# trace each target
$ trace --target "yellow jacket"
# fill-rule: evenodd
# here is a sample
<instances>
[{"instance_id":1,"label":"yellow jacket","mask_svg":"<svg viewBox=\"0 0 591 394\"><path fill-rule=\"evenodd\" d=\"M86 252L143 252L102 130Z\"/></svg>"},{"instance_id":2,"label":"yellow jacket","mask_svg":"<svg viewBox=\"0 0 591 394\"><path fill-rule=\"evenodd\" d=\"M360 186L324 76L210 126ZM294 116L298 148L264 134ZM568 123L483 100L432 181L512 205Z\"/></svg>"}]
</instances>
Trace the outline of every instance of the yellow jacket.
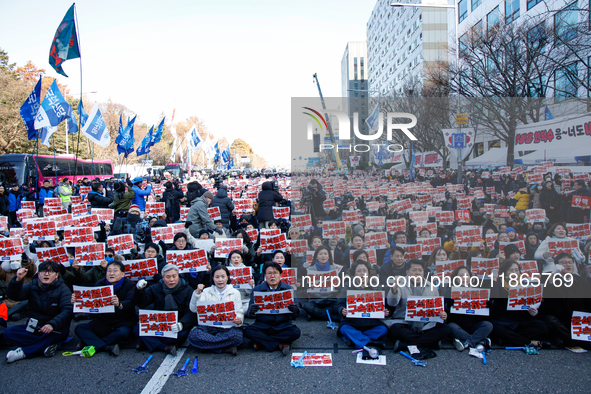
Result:
<instances>
[{"instance_id":1,"label":"yellow jacket","mask_svg":"<svg viewBox=\"0 0 591 394\"><path fill-rule=\"evenodd\" d=\"M529 208L530 196L530 195L531 194L518 192L519 193L516 193L514 197L517 201L516 207L514 207L518 210L521 209L526 210Z\"/></svg>"}]
</instances>

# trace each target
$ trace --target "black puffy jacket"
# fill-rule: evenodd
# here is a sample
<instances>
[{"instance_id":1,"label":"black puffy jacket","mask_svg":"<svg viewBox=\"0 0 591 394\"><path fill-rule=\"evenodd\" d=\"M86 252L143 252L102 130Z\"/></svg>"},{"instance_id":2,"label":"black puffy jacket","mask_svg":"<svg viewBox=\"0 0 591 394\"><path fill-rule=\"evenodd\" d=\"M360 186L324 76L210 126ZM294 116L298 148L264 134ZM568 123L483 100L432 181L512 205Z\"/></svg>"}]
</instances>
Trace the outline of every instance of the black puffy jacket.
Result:
<instances>
[{"instance_id":1,"label":"black puffy jacket","mask_svg":"<svg viewBox=\"0 0 591 394\"><path fill-rule=\"evenodd\" d=\"M179 279L183 282L179 288L173 295L174 298L178 307L178 321L184 324L183 331L188 330L196 324L196 314L190 311L189 306L193 291L193 289L188 285L184 279ZM134 299L135 304L141 309L153 303L153 310L165 310L165 294L163 288L165 285L162 280L143 291L136 291Z\"/></svg>"},{"instance_id":2,"label":"black puffy jacket","mask_svg":"<svg viewBox=\"0 0 591 394\"><path fill-rule=\"evenodd\" d=\"M113 198L111 197L105 197L99 193L92 191L88 194L88 200L91 204L92 208L108 208L111 203L113 202Z\"/></svg>"},{"instance_id":3,"label":"black puffy jacket","mask_svg":"<svg viewBox=\"0 0 591 394\"><path fill-rule=\"evenodd\" d=\"M262 184L262 190L258 196L258 204L259 202L257 218L259 222L262 221L268 221L273 220L273 211L272 207L278 202L282 201L283 197L277 192L273 190L273 181L267 181Z\"/></svg>"},{"instance_id":4,"label":"black puffy jacket","mask_svg":"<svg viewBox=\"0 0 591 394\"><path fill-rule=\"evenodd\" d=\"M8 284L7 293L8 298L17 301L28 300L27 311L29 317L37 319L39 328L49 323L56 331L69 330L70 322L73 316L73 306L71 303L71 292L60 277L50 284L46 286L41 284L37 277L31 281L23 285L23 280L17 282L15 275Z\"/></svg>"},{"instance_id":5,"label":"black puffy jacket","mask_svg":"<svg viewBox=\"0 0 591 394\"><path fill-rule=\"evenodd\" d=\"M234 204L228 196L226 188L220 188L214 197L211 206L219 208L223 224L225 228L229 228L231 216L231 212L232 212L234 208Z\"/></svg>"}]
</instances>

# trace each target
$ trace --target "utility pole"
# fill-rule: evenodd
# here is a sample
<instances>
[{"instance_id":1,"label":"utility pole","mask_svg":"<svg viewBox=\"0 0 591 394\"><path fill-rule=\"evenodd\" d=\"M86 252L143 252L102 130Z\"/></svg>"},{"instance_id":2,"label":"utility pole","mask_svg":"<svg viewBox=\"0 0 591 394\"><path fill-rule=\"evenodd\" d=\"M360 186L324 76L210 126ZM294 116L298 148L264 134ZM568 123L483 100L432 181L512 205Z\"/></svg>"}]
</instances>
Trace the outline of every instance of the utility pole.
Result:
<instances>
[{"instance_id":1,"label":"utility pole","mask_svg":"<svg viewBox=\"0 0 591 394\"><path fill-rule=\"evenodd\" d=\"M325 111L325 117L327 122L328 130L330 137L331 143L333 147L333 151L336 163L337 170L342 170L342 166L338 150L338 146L335 142L331 123L330 118ZM322 105L323 109L326 110L326 106L323 97L318 79L316 73L314 73L313 77L317 85Z\"/></svg>"}]
</instances>

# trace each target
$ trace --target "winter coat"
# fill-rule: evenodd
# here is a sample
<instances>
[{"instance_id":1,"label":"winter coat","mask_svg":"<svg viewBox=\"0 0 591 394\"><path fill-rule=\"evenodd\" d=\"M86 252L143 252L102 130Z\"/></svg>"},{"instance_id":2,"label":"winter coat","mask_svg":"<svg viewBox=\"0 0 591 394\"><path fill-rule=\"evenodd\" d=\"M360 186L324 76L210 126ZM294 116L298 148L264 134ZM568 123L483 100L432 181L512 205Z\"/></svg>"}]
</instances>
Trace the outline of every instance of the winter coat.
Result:
<instances>
[{"instance_id":1,"label":"winter coat","mask_svg":"<svg viewBox=\"0 0 591 394\"><path fill-rule=\"evenodd\" d=\"M133 189L128 189L128 191L123 193L115 192L113 202L113 208L115 212L122 211L128 211L131 205L131 202L135 196Z\"/></svg>"},{"instance_id":2,"label":"winter coat","mask_svg":"<svg viewBox=\"0 0 591 394\"><path fill-rule=\"evenodd\" d=\"M22 195L20 194L20 190L15 192L16 191L10 190L8 198L9 200L9 211L11 212L15 212L21 209L21 205Z\"/></svg>"},{"instance_id":3,"label":"winter coat","mask_svg":"<svg viewBox=\"0 0 591 394\"><path fill-rule=\"evenodd\" d=\"M191 203L191 206L188 213L187 220L192 222L192 224L189 228L190 232L194 237L199 238L199 232L203 229L213 230L216 228L207 211L208 203L204 196L195 198Z\"/></svg>"},{"instance_id":4,"label":"winter coat","mask_svg":"<svg viewBox=\"0 0 591 394\"><path fill-rule=\"evenodd\" d=\"M50 284L46 286L41 284L37 277L30 282L23 285L23 281L16 281L16 277L13 277L8 285L7 292L7 296L12 299L17 301L28 300L27 307L27 315L38 320L38 328L42 327L48 323L57 331L69 330L70 322L73 316L73 306L71 303L71 292L60 277Z\"/></svg>"},{"instance_id":5,"label":"winter coat","mask_svg":"<svg viewBox=\"0 0 591 394\"><path fill-rule=\"evenodd\" d=\"M591 191L587 187L583 187L571 193L568 204L567 221L569 223L584 223L584 220L589 218L589 209L583 209L576 207L572 207L572 199L576 196L582 196L591 197Z\"/></svg>"},{"instance_id":6,"label":"winter coat","mask_svg":"<svg viewBox=\"0 0 591 394\"><path fill-rule=\"evenodd\" d=\"M137 322L137 318L135 312L135 307L133 300L136 290L136 283L124 277L122 285L117 288L114 292L122 306L121 310L117 307L115 307L115 313L104 313L91 315L93 320L105 327L115 328L122 326L133 327ZM103 279L94 284L94 286L108 286L112 284L105 279Z\"/></svg>"},{"instance_id":7,"label":"winter coat","mask_svg":"<svg viewBox=\"0 0 591 394\"><path fill-rule=\"evenodd\" d=\"M167 188L162 195L161 202L165 202L166 207L167 219L168 222L171 223L175 222L180 219L180 201L184 196L183 192L172 188ZM169 204L168 202L169 198L171 200Z\"/></svg>"},{"instance_id":8,"label":"winter coat","mask_svg":"<svg viewBox=\"0 0 591 394\"><path fill-rule=\"evenodd\" d=\"M42 187L39 192L39 203L43 205L45 200L45 198L50 198L54 197L54 189L52 188L48 188Z\"/></svg>"},{"instance_id":9,"label":"winter coat","mask_svg":"<svg viewBox=\"0 0 591 394\"><path fill-rule=\"evenodd\" d=\"M178 290L173 295L178 308L178 322L183 323L183 331L191 329L196 323L196 316L189 308L193 290L181 277L181 284ZM162 280L154 285L144 290L139 290L135 292L134 303L141 309L153 304L153 310L165 310L165 294L163 288L165 285Z\"/></svg>"},{"instance_id":10,"label":"winter coat","mask_svg":"<svg viewBox=\"0 0 591 394\"><path fill-rule=\"evenodd\" d=\"M387 296L387 304L392 307L396 308L393 314L394 324L406 324L405 318L406 314L406 305L409 297L424 297L428 298L433 297L439 297L438 289L431 285L429 281L423 280L423 287L418 289L411 285L412 282L407 275L406 280L406 286L397 288L397 293L395 294L390 290ZM434 322L428 322L423 328L424 331L434 327L437 324ZM415 294L419 295L413 295L413 289Z\"/></svg>"},{"instance_id":11,"label":"winter coat","mask_svg":"<svg viewBox=\"0 0 591 394\"><path fill-rule=\"evenodd\" d=\"M518 201L515 207L518 211L520 209L527 210L529 207L530 199L530 195L531 194L519 192L515 194L514 199Z\"/></svg>"},{"instance_id":12,"label":"winter coat","mask_svg":"<svg viewBox=\"0 0 591 394\"><path fill-rule=\"evenodd\" d=\"M97 192L93 191L92 191L87 196L88 200L91 204L92 209L93 208L108 208L111 203L113 202L113 198L109 197L105 197L101 194Z\"/></svg>"},{"instance_id":13,"label":"winter coat","mask_svg":"<svg viewBox=\"0 0 591 394\"><path fill-rule=\"evenodd\" d=\"M190 308L191 312L196 313L197 311L197 302L201 302L205 301L210 302L229 302L234 301L236 306L236 317L240 317L244 322L244 314L243 310L241 297L239 291L233 288L229 285L230 287L225 293L220 301L216 291L215 286L211 286L206 288L198 295L193 291L190 302ZM219 328L230 328L227 326L219 326ZM238 325L241 326L242 324Z\"/></svg>"},{"instance_id":14,"label":"winter coat","mask_svg":"<svg viewBox=\"0 0 591 394\"><path fill-rule=\"evenodd\" d=\"M141 209L139 210L143 212L145 211L146 201L144 197L144 196L148 196L151 192L151 184L148 184L145 190L144 190L139 187L135 185L133 185L132 190L133 190L135 194L131 201L132 206L133 204L137 205Z\"/></svg>"},{"instance_id":15,"label":"winter coat","mask_svg":"<svg viewBox=\"0 0 591 394\"><path fill-rule=\"evenodd\" d=\"M258 221L268 221L273 220L273 207L275 203L283 200L283 197L277 192L273 190L273 182L267 181L262 184L262 190L258 196L258 211L257 215Z\"/></svg>"},{"instance_id":16,"label":"winter coat","mask_svg":"<svg viewBox=\"0 0 591 394\"><path fill-rule=\"evenodd\" d=\"M544 260L545 262L542 268L542 273L549 272L553 272L555 265L553 257L544 257L544 253L549 252L549 242L551 241L574 240L569 237L559 239L554 237L547 237L540 244L534 255L536 260ZM576 263L582 263L585 259L585 257L579 248L573 250L572 256Z\"/></svg>"},{"instance_id":17,"label":"winter coat","mask_svg":"<svg viewBox=\"0 0 591 394\"><path fill-rule=\"evenodd\" d=\"M228 196L226 188L220 188L214 197L211 206L214 207L218 207L221 215L223 225L225 228L229 228L232 211L234 210L234 204Z\"/></svg>"},{"instance_id":18,"label":"winter coat","mask_svg":"<svg viewBox=\"0 0 591 394\"><path fill-rule=\"evenodd\" d=\"M254 325L261 329L269 329L271 328L277 331L285 329L293 325L293 320L299 315L294 313L280 314L259 314L251 315L248 313L248 317L256 319ZM250 306L254 305L254 292L268 292L272 291L267 282L263 282L255 287L251 296L249 306L249 311L250 311ZM291 286L281 281L280 281L276 291L292 290Z\"/></svg>"},{"instance_id":19,"label":"winter coat","mask_svg":"<svg viewBox=\"0 0 591 394\"><path fill-rule=\"evenodd\" d=\"M8 214L10 210L10 204L9 197L6 193L6 191L5 190L5 194L1 194L0 197L0 215L4 216L8 216Z\"/></svg>"},{"instance_id":20,"label":"winter coat","mask_svg":"<svg viewBox=\"0 0 591 394\"><path fill-rule=\"evenodd\" d=\"M551 191L545 188L540 192L540 202L543 209L549 209L551 205L556 209L558 209L560 202L560 197L553 187Z\"/></svg>"}]
</instances>

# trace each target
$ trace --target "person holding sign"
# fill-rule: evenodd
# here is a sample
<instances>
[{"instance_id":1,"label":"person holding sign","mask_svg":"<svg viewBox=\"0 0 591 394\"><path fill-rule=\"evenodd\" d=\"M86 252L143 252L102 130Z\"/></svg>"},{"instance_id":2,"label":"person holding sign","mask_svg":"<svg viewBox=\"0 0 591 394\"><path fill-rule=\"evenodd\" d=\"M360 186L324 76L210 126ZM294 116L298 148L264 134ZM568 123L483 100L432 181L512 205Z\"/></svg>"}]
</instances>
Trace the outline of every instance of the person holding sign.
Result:
<instances>
[{"instance_id":1,"label":"person holding sign","mask_svg":"<svg viewBox=\"0 0 591 394\"><path fill-rule=\"evenodd\" d=\"M591 192L587 186L584 180L578 178L574 183L574 190L567 198L568 203L567 220L568 223L585 223L585 219L589 220L590 214L589 208L581 208L580 205L589 205L589 201L591 201ZM584 197L584 199L588 204L573 204L578 197ZM583 200L583 198L578 199Z\"/></svg>"},{"instance_id":2,"label":"person holding sign","mask_svg":"<svg viewBox=\"0 0 591 394\"><path fill-rule=\"evenodd\" d=\"M227 326L222 325L214 326L199 325L193 328L190 333L188 338L191 345L199 349L210 350L217 353L221 352L231 354L237 356L237 347L243 342L243 335L242 331L239 327L242 326L244 314L241 305L241 297L239 292L232 287L230 276L228 269L222 265L218 265L211 272L212 279L214 286L205 288L201 283L193 293L190 302L190 310L194 313L198 313L198 304L200 301L221 302L233 302L238 308L234 310L236 317L232 322L238 327Z\"/></svg>"},{"instance_id":3,"label":"person holding sign","mask_svg":"<svg viewBox=\"0 0 591 394\"><path fill-rule=\"evenodd\" d=\"M511 275L519 279L521 276L521 269L518 262L510 259L505 259L499 269L499 279L495 282L491 291L492 306L491 309L491 321L493 324L493 335L501 340L504 346L524 346L530 344L537 347L541 346L542 341L548 337L549 329L543 321L535 319L539 312L537 307L531 306L526 310L522 311L507 311L508 305L509 292L513 284L513 288L517 284L521 283L519 280L511 281Z\"/></svg>"},{"instance_id":4,"label":"person holding sign","mask_svg":"<svg viewBox=\"0 0 591 394\"><path fill-rule=\"evenodd\" d=\"M491 342L489 336L493 329L493 324L486 320L485 316L474 314L468 314L450 313L455 304L461 301L452 299L452 287L447 287L444 289L445 307L448 317L447 323L451 331L454 345L458 351L462 351L468 348L476 348L477 345L481 344L490 349ZM458 266L451 274L452 283L454 287L463 288L471 288L470 279L472 275L469 269L465 266ZM488 293L488 289L483 291Z\"/></svg>"},{"instance_id":5,"label":"person holding sign","mask_svg":"<svg viewBox=\"0 0 591 394\"><path fill-rule=\"evenodd\" d=\"M291 286L281 281L282 268L276 263L272 262L267 262L263 268L263 274L265 278L265 282L255 287L251 296L248 313L248 317L255 318L255 323L245 327L244 332L244 336L252 341L255 351L264 348L271 352L278 348L284 356L290 352L291 343L300 337L301 331L293 322L300 312L299 308L294 304L287 306L290 313L272 314L257 314L259 307L255 304L254 297L254 292L271 292L291 290Z\"/></svg>"},{"instance_id":6,"label":"person holding sign","mask_svg":"<svg viewBox=\"0 0 591 394\"><path fill-rule=\"evenodd\" d=\"M390 288L387 298L388 305L395 308L393 315L394 324L389 327L389 334L398 341L394 350L398 351L409 345L426 348L439 348L438 343L440 340L450 335L451 331L448 325L434 321L406 321L408 297L420 297L424 298L435 297L439 297L438 290L431 285L430 282L424 279L425 268L425 264L422 260L416 259L410 259L406 265L406 277L393 277L388 279ZM444 323L447 318L447 312L441 311L438 316Z\"/></svg>"},{"instance_id":7,"label":"person holding sign","mask_svg":"<svg viewBox=\"0 0 591 394\"><path fill-rule=\"evenodd\" d=\"M327 316L325 311L329 311L334 320L340 321L340 315L337 310L338 302L336 298L338 291L330 291L330 280L328 280L325 287L323 283L321 291L313 294L309 301L303 304L303 308L308 314L308 320L315 318L321 320L325 320ZM334 263L329 247L321 246L316 249L312 261L314 262L307 268L307 275L309 276L324 272L328 273L332 271L338 272L337 267Z\"/></svg>"},{"instance_id":8,"label":"person holding sign","mask_svg":"<svg viewBox=\"0 0 591 394\"><path fill-rule=\"evenodd\" d=\"M365 346L385 348L385 344L379 339L387 334L387 329L382 320L378 318L348 317L349 313L348 302L348 291L353 290L376 294L379 290L371 286L370 273L370 263L361 259L357 259L353 264L350 270L352 280L351 284L355 283L354 278L358 278L362 286L344 286L339 294L338 311L343 317L340 325L337 331L337 336L342 336L349 345L357 349L361 349ZM381 296L381 303L375 310L383 309L385 318L389 316L389 310L384 307L384 303L383 292L380 292ZM379 281L374 277L376 285ZM373 308L376 302L371 302Z\"/></svg>"},{"instance_id":9,"label":"person holding sign","mask_svg":"<svg viewBox=\"0 0 591 394\"><path fill-rule=\"evenodd\" d=\"M3 332L3 338L5 342L18 345L17 349L9 351L6 355L6 361L10 363L26 358L30 358L42 354L48 357L54 356L58 344L66 339L69 333L71 320L73 316L73 307L71 301L71 292L63 282L60 275L63 268L61 264L51 261L44 261L38 267L38 276L28 283L22 284L27 272L27 268L20 268L8 284L6 293L9 298L17 301L28 300L27 311L29 318L28 324L10 326Z\"/></svg>"},{"instance_id":10,"label":"person holding sign","mask_svg":"<svg viewBox=\"0 0 591 394\"><path fill-rule=\"evenodd\" d=\"M118 344L128 339L137 320L133 298L135 294L135 284L130 280L125 277L125 267L120 261L112 261L106 265L106 278L97 282L94 286L107 286L112 285L114 294L111 298L111 303L115 309L115 313L108 313L92 314L92 320L88 323L81 324L76 327L75 332L80 340L77 351L81 349L85 346L94 346L96 351L104 351L114 356L118 356L120 350ZM73 293L71 300L73 305L76 301L76 293Z\"/></svg>"},{"instance_id":11,"label":"person holding sign","mask_svg":"<svg viewBox=\"0 0 591 394\"><path fill-rule=\"evenodd\" d=\"M148 281L142 280L138 281L136 286L137 290L134 297L134 303L141 309L153 304L153 310L170 311L178 311L178 322L173 326L172 331L178 333L176 339L170 338L162 338L142 336L138 345L138 350L142 350L146 348L151 352L155 350L163 351L168 354L175 355L177 350L176 345L180 345L184 343L196 321L196 315L189 310L189 305L193 291L184 279L180 277L178 268L172 264L166 264L161 272L162 278L159 282L145 290ZM135 325L134 330L136 336L139 336L139 325Z\"/></svg>"},{"instance_id":12,"label":"person holding sign","mask_svg":"<svg viewBox=\"0 0 591 394\"><path fill-rule=\"evenodd\" d=\"M237 250L232 250L228 255L227 262L227 266L239 268L248 268L244 263L244 257L243 253ZM243 309L243 313L247 313L249 303L251 294L255 283L252 277L249 283L251 287L250 289L245 288L241 288L237 290L239 293ZM211 275L213 276L213 271Z\"/></svg>"},{"instance_id":13,"label":"person holding sign","mask_svg":"<svg viewBox=\"0 0 591 394\"><path fill-rule=\"evenodd\" d=\"M572 238L568 237L568 231L564 223L556 223L548 230L547 237L540 244L534 255L536 260L544 260L545 262L542 267L542 273L551 272L555 271L554 257L555 257L550 249L550 243L557 241L575 241L578 246L578 242ZM580 264L584 262L585 258L580 249L577 247L570 252L576 263ZM576 265L575 267L575 272L579 273Z\"/></svg>"},{"instance_id":14,"label":"person holding sign","mask_svg":"<svg viewBox=\"0 0 591 394\"><path fill-rule=\"evenodd\" d=\"M573 311L586 312L591 312L591 303L589 299L591 293L589 279L575 273L575 262L572 256L566 253L560 253L555 259L555 267L562 270L544 287L544 300L540 309L540 315L544 317L544 321L549 328L553 338L557 347L570 346L579 346L589 349L591 346L590 342L571 340L571 327Z\"/></svg>"}]
</instances>

